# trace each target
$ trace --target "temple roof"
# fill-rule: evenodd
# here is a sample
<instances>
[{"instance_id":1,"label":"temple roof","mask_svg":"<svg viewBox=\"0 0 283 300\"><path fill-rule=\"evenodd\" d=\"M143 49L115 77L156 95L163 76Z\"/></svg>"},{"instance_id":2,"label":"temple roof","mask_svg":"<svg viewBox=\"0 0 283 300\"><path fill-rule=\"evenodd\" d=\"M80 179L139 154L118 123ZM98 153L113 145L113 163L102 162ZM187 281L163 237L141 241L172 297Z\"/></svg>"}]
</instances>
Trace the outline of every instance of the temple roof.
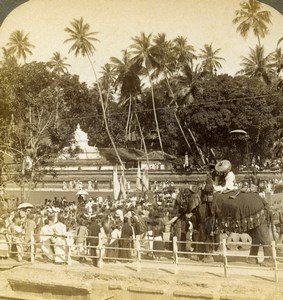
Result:
<instances>
[{"instance_id":1,"label":"temple roof","mask_svg":"<svg viewBox=\"0 0 283 300\"><path fill-rule=\"evenodd\" d=\"M148 159L154 161L163 161L174 160L176 157L167 153L162 153L162 151L153 151L149 153L148 154ZM147 158L145 154L144 156L140 157L139 160L147 160Z\"/></svg>"}]
</instances>

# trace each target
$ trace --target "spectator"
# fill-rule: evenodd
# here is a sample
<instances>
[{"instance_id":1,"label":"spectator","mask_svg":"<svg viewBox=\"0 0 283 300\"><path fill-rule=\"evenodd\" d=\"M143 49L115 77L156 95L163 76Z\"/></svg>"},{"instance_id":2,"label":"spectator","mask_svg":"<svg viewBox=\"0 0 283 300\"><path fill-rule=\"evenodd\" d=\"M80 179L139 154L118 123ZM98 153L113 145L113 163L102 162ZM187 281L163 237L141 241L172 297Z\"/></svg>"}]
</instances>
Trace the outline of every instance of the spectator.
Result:
<instances>
[{"instance_id":1,"label":"spectator","mask_svg":"<svg viewBox=\"0 0 283 300\"><path fill-rule=\"evenodd\" d=\"M119 258L130 260L131 258L131 244L133 236L133 230L129 223L129 219L126 217L124 217L124 220L123 225L121 231L121 239L119 243L119 247L122 249L119 249ZM127 248L128 249L123 249L123 248Z\"/></svg>"},{"instance_id":2,"label":"spectator","mask_svg":"<svg viewBox=\"0 0 283 300\"><path fill-rule=\"evenodd\" d=\"M79 221L79 225L76 230L75 239L76 246L79 258L79 262L82 263L86 261L85 255L86 253L86 241L88 234L88 230L86 226L87 222L85 220L81 219Z\"/></svg>"},{"instance_id":3,"label":"spectator","mask_svg":"<svg viewBox=\"0 0 283 300\"><path fill-rule=\"evenodd\" d=\"M14 223L11 228L12 240L14 243L16 247L16 253L18 262L21 262L23 258L24 249L23 248L23 238L24 230L20 218L16 217L16 218L14 221Z\"/></svg>"},{"instance_id":4,"label":"spectator","mask_svg":"<svg viewBox=\"0 0 283 300\"><path fill-rule=\"evenodd\" d=\"M8 243L7 228L6 230L4 220L0 219L0 259L4 259L8 258L8 252L9 250Z\"/></svg>"},{"instance_id":5,"label":"spectator","mask_svg":"<svg viewBox=\"0 0 283 300\"><path fill-rule=\"evenodd\" d=\"M107 257L110 258L111 261L115 262L117 261L112 259L118 258L119 250L118 248L119 244L119 240L121 237L122 222L118 220L117 220L113 226L112 231L110 235L111 238L109 242L109 247L114 248L116 249L108 249L107 253Z\"/></svg>"},{"instance_id":6,"label":"spectator","mask_svg":"<svg viewBox=\"0 0 283 300\"><path fill-rule=\"evenodd\" d=\"M98 260L97 255L96 247L98 246L98 241L99 243L98 237L100 232L101 224L101 220L97 218L92 217L88 232L89 232L88 243L90 246L90 254L92 257L92 259L93 265L97 267Z\"/></svg>"},{"instance_id":7,"label":"spectator","mask_svg":"<svg viewBox=\"0 0 283 300\"><path fill-rule=\"evenodd\" d=\"M53 260L54 256L54 247L52 250L51 243L51 239L53 235L53 230L51 226L49 225L49 221L47 218L44 222L44 226L41 228L40 233L40 237L41 249L43 253L44 256L51 260Z\"/></svg>"},{"instance_id":8,"label":"spectator","mask_svg":"<svg viewBox=\"0 0 283 300\"><path fill-rule=\"evenodd\" d=\"M66 245L65 240L67 232L66 227L66 226L63 222L63 218L59 214L57 223L55 223L52 227L55 238L54 243L54 253L55 251L54 259L54 263L59 264L66 263Z\"/></svg>"}]
</instances>

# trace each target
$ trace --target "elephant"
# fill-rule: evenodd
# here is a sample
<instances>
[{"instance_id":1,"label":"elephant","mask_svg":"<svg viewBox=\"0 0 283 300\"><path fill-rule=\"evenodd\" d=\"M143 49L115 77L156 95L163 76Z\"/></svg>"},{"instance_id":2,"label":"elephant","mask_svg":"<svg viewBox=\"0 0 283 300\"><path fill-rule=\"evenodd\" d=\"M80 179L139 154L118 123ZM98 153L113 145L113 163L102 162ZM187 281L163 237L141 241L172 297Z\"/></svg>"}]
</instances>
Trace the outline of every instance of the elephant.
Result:
<instances>
[{"instance_id":1,"label":"elephant","mask_svg":"<svg viewBox=\"0 0 283 300\"><path fill-rule=\"evenodd\" d=\"M252 192L246 192L231 191L227 193L215 193L212 198L205 197L203 189L199 188L197 192L189 189L182 190L180 197L186 205L185 209L187 214L192 214L195 218L195 225L197 230L193 237L194 241L209 243L219 243L219 239L220 231L243 233L248 233L252 239L252 243L249 255L254 257L248 257L247 263L257 263L257 258L259 247L258 245L271 245L272 239L270 229L270 225L272 225L272 214L266 201L260 197L258 193ZM200 244L196 244L195 248L195 252L212 253L215 247L211 245ZM205 262L212 262L214 257L205 255L203 258L199 256L193 256L192 259L201 259ZM264 256L272 257L272 247L263 247ZM266 258L261 265L266 266L272 266L273 262L272 258Z\"/></svg>"}]
</instances>

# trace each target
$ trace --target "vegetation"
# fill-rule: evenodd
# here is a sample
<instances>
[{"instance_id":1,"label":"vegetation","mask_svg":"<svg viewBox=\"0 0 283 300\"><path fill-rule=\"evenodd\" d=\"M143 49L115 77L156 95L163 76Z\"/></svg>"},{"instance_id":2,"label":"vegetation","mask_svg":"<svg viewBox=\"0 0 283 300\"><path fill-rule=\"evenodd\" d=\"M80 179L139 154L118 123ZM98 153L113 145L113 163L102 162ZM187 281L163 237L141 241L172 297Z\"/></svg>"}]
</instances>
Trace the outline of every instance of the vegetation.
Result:
<instances>
[{"instance_id":1,"label":"vegetation","mask_svg":"<svg viewBox=\"0 0 283 300\"><path fill-rule=\"evenodd\" d=\"M250 0L241 4L232 23L239 25L236 30L245 38L251 29L259 41L257 46L251 47L249 57L243 57L237 74L233 76L218 74L225 59L221 55L221 49L211 43L206 43L203 48L198 50L181 35L169 41L165 33L150 34L142 33L132 38L132 43L123 51L120 58L112 57L97 74L92 60L98 33L92 32L89 24L82 18L73 20L65 30L69 37L64 41L71 44L69 52L77 56L87 57L94 74L94 85L90 87L80 82L78 76L69 74L67 58L55 51L49 62L37 62L27 63L27 57L32 54L33 45L29 40L29 35L19 30L12 33L3 54L0 66L0 170L4 170L5 164L2 155L12 155L18 167L18 174L14 180L22 186L36 182L41 177L33 174L43 172L44 166L50 165L61 150L71 142L73 132L77 123L89 134L90 142L100 147L113 147L123 167L116 147L141 147L146 153L151 150L159 150L177 155L184 155L187 151L198 166L211 160L211 148L218 158L228 158L235 164L250 163L253 159L261 163L267 158L281 157L283 152L282 133L282 95L278 91L278 73L283 67L283 59L280 41L273 53L266 54L262 40L268 33L268 26L271 22L270 12L262 11L260 3L254 0ZM229 134L232 129L244 129L250 138L246 141L243 136Z\"/></svg>"}]
</instances>

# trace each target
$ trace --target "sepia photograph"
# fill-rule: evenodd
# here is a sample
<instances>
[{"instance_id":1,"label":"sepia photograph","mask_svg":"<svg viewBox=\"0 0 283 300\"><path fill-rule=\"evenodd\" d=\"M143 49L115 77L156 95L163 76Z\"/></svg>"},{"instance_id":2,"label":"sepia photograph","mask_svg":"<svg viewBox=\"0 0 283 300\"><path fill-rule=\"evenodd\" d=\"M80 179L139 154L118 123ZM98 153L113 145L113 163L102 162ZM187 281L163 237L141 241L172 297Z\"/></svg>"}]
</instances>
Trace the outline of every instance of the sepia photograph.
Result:
<instances>
[{"instance_id":1,"label":"sepia photograph","mask_svg":"<svg viewBox=\"0 0 283 300\"><path fill-rule=\"evenodd\" d=\"M190 300L283 300L283 7L283 0L0 0L0 300L37 300L60 299L85 300Z\"/></svg>"}]
</instances>

